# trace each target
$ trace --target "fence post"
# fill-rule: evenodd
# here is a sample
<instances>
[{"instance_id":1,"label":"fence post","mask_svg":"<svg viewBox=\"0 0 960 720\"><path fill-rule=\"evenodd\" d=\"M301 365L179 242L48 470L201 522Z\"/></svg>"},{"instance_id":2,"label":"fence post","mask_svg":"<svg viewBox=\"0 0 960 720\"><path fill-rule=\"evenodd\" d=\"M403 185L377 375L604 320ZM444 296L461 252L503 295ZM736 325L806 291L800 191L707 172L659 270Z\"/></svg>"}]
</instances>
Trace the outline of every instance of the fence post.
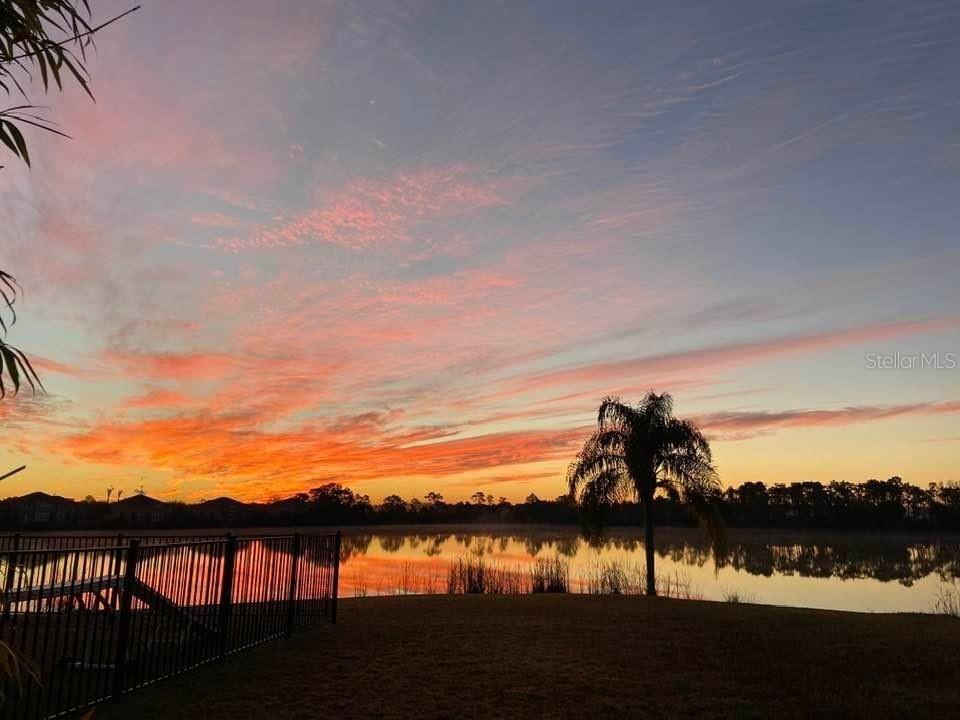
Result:
<instances>
[{"instance_id":1,"label":"fence post","mask_svg":"<svg viewBox=\"0 0 960 720\"><path fill-rule=\"evenodd\" d=\"M117 550L114 554L114 560L112 572L111 574L115 576L119 575L124 552L122 548L124 537L122 533L118 533L116 541ZM118 606L119 594L118 588L114 588L111 593L110 599L111 609L116 610Z\"/></svg>"},{"instance_id":2,"label":"fence post","mask_svg":"<svg viewBox=\"0 0 960 720\"><path fill-rule=\"evenodd\" d=\"M293 533L291 556L291 570L288 600L287 619L286 635L290 636L293 631L295 619L296 601L299 562L301 546L300 533Z\"/></svg>"},{"instance_id":3,"label":"fence post","mask_svg":"<svg viewBox=\"0 0 960 720\"><path fill-rule=\"evenodd\" d=\"M5 621L9 619L11 602L10 594L12 590L15 577L16 564L15 563L15 554L20 548L20 534L16 533L13 537L10 552L7 556L7 565L4 586L4 598L2 618Z\"/></svg>"},{"instance_id":4,"label":"fence post","mask_svg":"<svg viewBox=\"0 0 960 720\"><path fill-rule=\"evenodd\" d=\"M133 538L127 547L126 556L126 565L121 588L118 632L114 666L113 699L118 700L124 691L126 682L125 678L130 632L133 586L136 581L136 568L138 560L139 540Z\"/></svg>"},{"instance_id":5,"label":"fence post","mask_svg":"<svg viewBox=\"0 0 960 720\"><path fill-rule=\"evenodd\" d=\"M224 549L224 562L220 600L219 627L220 640L219 657L223 658L227 654L229 633L229 626L231 615L236 543L236 538L231 533L227 533Z\"/></svg>"},{"instance_id":6,"label":"fence post","mask_svg":"<svg viewBox=\"0 0 960 720\"><path fill-rule=\"evenodd\" d=\"M335 536L334 547L334 565L332 591L331 616L331 622L335 624L337 613L337 604L339 577L339 571L341 548L341 533L338 529Z\"/></svg>"}]
</instances>

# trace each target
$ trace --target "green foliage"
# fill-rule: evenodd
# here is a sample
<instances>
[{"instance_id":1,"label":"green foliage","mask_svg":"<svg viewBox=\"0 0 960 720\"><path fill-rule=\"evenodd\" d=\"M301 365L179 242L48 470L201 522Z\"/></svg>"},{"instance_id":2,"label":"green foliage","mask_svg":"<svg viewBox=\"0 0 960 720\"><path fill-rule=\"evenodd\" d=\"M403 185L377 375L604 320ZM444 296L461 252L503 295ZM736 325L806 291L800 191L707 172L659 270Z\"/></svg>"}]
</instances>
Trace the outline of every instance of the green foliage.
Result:
<instances>
[{"instance_id":1,"label":"green foliage","mask_svg":"<svg viewBox=\"0 0 960 720\"><path fill-rule=\"evenodd\" d=\"M63 90L65 80L75 82L93 100L89 74L86 67L87 51L93 44L94 36L101 29L139 8L135 7L97 26L91 25L91 11L87 0L0 0L0 92L21 97L25 102L0 109L0 142L15 156L30 166L30 158L21 126L30 126L65 137L69 136L56 128L54 123L38 112L42 109L30 102L26 89L37 80L45 94L52 89Z\"/></svg>"},{"instance_id":2,"label":"green foliage","mask_svg":"<svg viewBox=\"0 0 960 720\"><path fill-rule=\"evenodd\" d=\"M0 109L0 144L29 167L31 160L22 128L27 126L68 137L39 113L40 108L30 102L26 90L37 81L45 94L54 86L59 90L63 89L65 79L74 81L93 99L86 67L86 53L97 31L136 9L130 10L96 27L91 26L91 14L88 0L0 0L0 93L19 96L25 101ZM4 340L9 326L16 322L14 303L20 288L13 276L0 269L0 399L7 395L7 382L12 384L14 393L18 392L22 383L26 382L34 391L43 385L25 354Z\"/></svg>"},{"instance_id":3,"label":"green foliage","mask_svg":"<svg viewBox=\"0 0 960 720\"><path fill-rule=\"evenodd\" d=\"M72 79L92 98L86 66L86 50L92 43L95 30L90 24L90 9L86 0L0 0L0 90L9 96L16 93L28 102L0 109L0 140L7 149L29 166L30 158L20 125L26 125L64 136L52 123L37 112L39 108L29 102L26 88L37 79L45 93L54 85L62 91L64 79Z\"/></svg>"}]
</instances>

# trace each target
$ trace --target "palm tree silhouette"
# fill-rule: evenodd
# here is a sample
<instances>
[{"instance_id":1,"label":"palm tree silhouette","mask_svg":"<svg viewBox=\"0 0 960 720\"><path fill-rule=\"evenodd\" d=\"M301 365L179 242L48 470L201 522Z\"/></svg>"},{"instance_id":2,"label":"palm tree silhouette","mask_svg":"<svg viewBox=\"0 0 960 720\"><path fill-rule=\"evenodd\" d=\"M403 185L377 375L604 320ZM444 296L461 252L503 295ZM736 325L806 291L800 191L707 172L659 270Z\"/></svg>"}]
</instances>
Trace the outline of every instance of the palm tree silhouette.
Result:
<instances>
[{"instance_id":1,"label":"palm tree silhouette","mask_svg":"<svg viewBox=\"0 0 960 720\"><path fill-rule=\"evenodd\" d=\"M694 424L674 417L672 396L650 392L636 408L624 403L617 397L604 397L598 412L598 426L570 466L567 473L570 495L587 509L595 509L633 496L644 508L647 595L656 595L654 544L654 497L659 490L684 503L695 513L718 551L723 541L722 525L711 499L719 490L708 441Z\"/></svg>"}]
</instances>

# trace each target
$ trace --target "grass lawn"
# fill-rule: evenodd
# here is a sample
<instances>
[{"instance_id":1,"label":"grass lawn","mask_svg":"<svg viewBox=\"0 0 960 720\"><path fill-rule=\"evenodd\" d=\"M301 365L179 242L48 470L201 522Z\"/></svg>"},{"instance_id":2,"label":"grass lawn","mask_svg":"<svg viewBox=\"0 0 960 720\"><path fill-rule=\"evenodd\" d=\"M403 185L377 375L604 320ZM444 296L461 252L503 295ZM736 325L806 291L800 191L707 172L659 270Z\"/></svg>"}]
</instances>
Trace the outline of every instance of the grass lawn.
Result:
<instances>
[{"instance_id":1,"label":"grass lawn","mask_svg":"<svg viewBox=\"0 0 960 720\"><path fill-rule=\"evenodd\" d=\"M341 601L338 625L317 627L143 690L97 709L96 720L111 718L224 720L228 718L507 717L872 717L960 717L960 619L916 615L874 615L635 597L560 595L531 596L448 596L369 598Z\"/></svg>"}]
</instances>

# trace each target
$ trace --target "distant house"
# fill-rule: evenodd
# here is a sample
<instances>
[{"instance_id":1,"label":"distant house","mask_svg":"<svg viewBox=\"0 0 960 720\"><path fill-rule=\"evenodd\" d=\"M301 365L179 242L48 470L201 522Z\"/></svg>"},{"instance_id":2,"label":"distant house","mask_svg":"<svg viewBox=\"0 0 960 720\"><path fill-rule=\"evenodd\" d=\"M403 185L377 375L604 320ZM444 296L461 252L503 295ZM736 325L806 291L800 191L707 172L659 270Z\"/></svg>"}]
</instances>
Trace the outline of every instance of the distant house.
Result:
<instances>
[{"instance_id":1,"label":"distant house","mask_svg":"<svg viewBox=\"0 0 960 720\"><path fill-rule=\"evenodd\" d=\"M67 498L40 492L34 492L23 496L8 498L0 503L3 510L4 524L13 527L53 527L78 524L83 518L86 509L84 505Z\"/></svg>"},{"instance_id":2,"label":"distant house","mask_svg":"<svg viewBox=\"0 0 960 720\"><path fill-rule=\"evenodd\" d=\"M171 519L172 509L170 505L164 502L145 495L134 495L110 504L107 519L111 521L119 521L123 524L127 524L136 526L164 524Z\"/></svg>"},{"instance_id":3,"label":"distant house","mask_svg":"<svg viewBox=\"0 0 960 720\"><path fill-rule=\"evenodd\" d=\"M246 504L228 497L219 497L214 499L201 502L191 508L192 514L198 519L205 523L212 525L233 526L246 523L250 516L250 509Z\"/></svg>"}]
</instances>

